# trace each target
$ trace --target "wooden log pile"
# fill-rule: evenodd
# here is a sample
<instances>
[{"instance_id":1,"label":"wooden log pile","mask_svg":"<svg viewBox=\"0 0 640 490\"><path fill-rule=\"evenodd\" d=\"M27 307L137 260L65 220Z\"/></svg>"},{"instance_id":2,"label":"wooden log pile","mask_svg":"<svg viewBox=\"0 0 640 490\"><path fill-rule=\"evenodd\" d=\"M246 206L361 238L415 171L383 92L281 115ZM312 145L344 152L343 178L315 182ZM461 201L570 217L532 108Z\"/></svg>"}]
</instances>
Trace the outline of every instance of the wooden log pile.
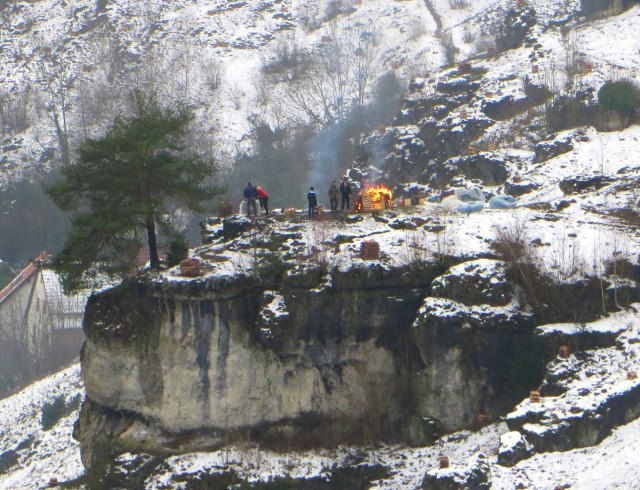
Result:
<instances>
[{"instance_id":1,"label":"wooden log pile","mask_svg":"<svg viewBox=\"0 0 640 490\"><path fill-rule=\"evenodd\" d=\"M196 277L201 275L200 261L192 258L187 258L180 262L180 275L187 277Z\"/></svg>"},{"instance_id":2,"label":"wooden log pile","mask_svg":"<svg viewBox=\"0 0 640 490\"><path fill-rule=\"evenodd\" d=\"M360 248L360 255L361 259L366 260L375 260L379 259L380 253L380 247L379 243L373 240L363 241Z\"/></svg>"}]
</instances>

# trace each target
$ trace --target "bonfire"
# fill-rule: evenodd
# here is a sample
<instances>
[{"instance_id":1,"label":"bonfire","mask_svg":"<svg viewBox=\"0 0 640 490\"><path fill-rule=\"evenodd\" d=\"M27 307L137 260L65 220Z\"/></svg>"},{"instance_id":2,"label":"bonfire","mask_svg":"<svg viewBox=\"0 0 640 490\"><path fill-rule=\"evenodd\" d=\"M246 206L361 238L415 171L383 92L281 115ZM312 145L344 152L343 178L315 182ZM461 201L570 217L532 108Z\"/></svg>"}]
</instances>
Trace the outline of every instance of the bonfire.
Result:
<instances>
[{"instance_id":1,"label":"bonfire","mask_svg":"<svg viewBox=\"0 0 640 490\"><path fill-rule=\"evenodd\" d=\"M391 189L383 185L376 186L366 187L357 194L354 203L354 212L365 212L389 209L392 207L392 203L393 195Z\"/></svg>"}]
</instances>

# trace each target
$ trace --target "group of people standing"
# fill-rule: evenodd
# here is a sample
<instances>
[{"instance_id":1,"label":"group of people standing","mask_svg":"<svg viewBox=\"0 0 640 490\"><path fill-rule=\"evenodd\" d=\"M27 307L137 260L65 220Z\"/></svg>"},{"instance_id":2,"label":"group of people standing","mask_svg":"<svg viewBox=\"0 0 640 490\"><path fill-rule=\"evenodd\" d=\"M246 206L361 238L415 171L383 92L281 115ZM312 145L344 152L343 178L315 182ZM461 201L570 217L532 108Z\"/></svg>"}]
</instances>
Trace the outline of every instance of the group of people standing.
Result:
<instances>
[{"instance_id":1,"label":"group of people standing","mask_svg":"<svg viewBox=\"0 0 640 490\"><path fill-rule=\"evenodd\" d=\"M268 204L269 194L261 187L253 184L249 181L247 186L244 190L243 194L247 204L246 210L247 216L251 216L251 209L256 217L258 214L257 205L256 201L259 201L262 210L264 214L269 214Z\"/></svg>"},{"instance_id":2,"label":"group of people standing","mask_svg":"<svg viewBox=\"0 0 640 490\"><path fill-rule=\"evenodd\" d=\"M341 196L341 211L350 210L350 198L352 191L352 185L347 175L339 182L335 179L330 185L328 195L332 214L338 212L338 197ZM269 196L267 192L261 187L248 182L247 186L244 190L243 195L246 202L246 210L247 216L251 216L253 211L254 216L258 216L257 202L260 202L260 207L264 214L269 214L268 204ZM318 200L317 195L312 185L307 195L309 217L311 219L316 212L318 207Z\"/></svg>"},{"instance_id":3,"label":"group of people standing","mask_svg":"<svg viewBox=\"0 0 640 490\"><path fill-rule=\"evenodd\" d=\"M337 180L334 180L330 185L328 193L330 203L331 213L338 213L338 196L341 195L341 211L350 210L350 198L352 191L352 185L347 176L344 176L339 185ZM307 197L309 208L309 217L311 218L317 209L318 203L317 196L313 186L311 186Z\"/></svg>"}]
</instances>

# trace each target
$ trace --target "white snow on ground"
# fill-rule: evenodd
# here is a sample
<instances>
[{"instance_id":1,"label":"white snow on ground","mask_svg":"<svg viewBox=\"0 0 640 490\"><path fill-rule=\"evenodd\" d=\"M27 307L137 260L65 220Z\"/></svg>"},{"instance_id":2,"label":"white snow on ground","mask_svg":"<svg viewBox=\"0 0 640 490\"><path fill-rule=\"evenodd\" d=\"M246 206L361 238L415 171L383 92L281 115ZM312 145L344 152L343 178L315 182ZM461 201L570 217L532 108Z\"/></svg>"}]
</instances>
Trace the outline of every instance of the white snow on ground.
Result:
<instances>
[{"instance_id":1,"label":"white snow on ground","mask_svg":"<svg viewBox=\"0 0 640 490\"><path fill-rule=\"evenodd\" d=\"M639 320L637 312L631 310L627 311L613 313L606 317L589 323L588 328L572 323L559 323L542 325L537 327L538 331L544 335L555 334L553 333L574 334L580 331L602 333L620 333L628 329L632 325L637 324Z\"/></svg>"},{"instance_id":2,"label":"white snow on ground","mask_svg":"<svg viewBox=\"0 0 640 490\"><path fill-rule=\"evenodd\" d=\"M0 477L0 488L9 490L41 488L47 486L51 478L56 478L60 481L75 479L84 473L80 458L79 445L72 437L73 427L78 415L77 408L63 418L50 429L44 431L41 423L43 406L64 395L67 405L76 398L85 396L80 374L80 365L77 363L57 373L34 383L22 391L0 401L0 455L12 450L17 452L18 461L16 466L8 468Z\"/></svg>"},{"instance_id":3,"label":"white snow on ground","mask_svg":"<svg viewBox=\"0 0 640 490\"><path fill-rule=\"evenodd\" d=\"M640 247L638 230L605 213L618 208L635 208L640 192L634 182L640 172L640 127L634 126L620 132L600 133L587 127L583 141L574 141L574 150L543 163L534 163L530 146L502 151L520 155L523 180L542 184L539 189L522 197L516 210L488 210L467 216L453 213L435 204L395 210L397 216L381 215L391 223L418 217L435 226L433 231L396 230L368 215L353 225L329 221L302 225L299 255L345 270L354 267L389 267L451 255L474 258L489 251L500 230L516 232L520 227L526 242L538 241L531 251L558 280L571 280L581 273L601 272L602 261L613 256L635 257ZM223 66L222 98L198 116L227 135L223 150L233 154L246 132L246 112L254 106L255 90L252 80L270 50L294 31L296 42L309 48L333 29L375 29L381 34L376 64L378 74L395 65L405 77L417 72L423 75L442 62L440 42L435 36L436 25L423 0L404 2L369 0L357 5L356 9L306 34L297 21L308 4L305 0L286 0L261 11L253 1L221 14L226 2L140 2L112 1L104 13L119 31L122 42L132 54L140 54L145 23L151 21L162 27L149 35L155 44L177 57L187 32L198 61L215 60ZM223 471L231 468L250 480L265 480L278 476L307 478L324 474L329 467L357 458L389 467L391 477L372 486L379 489L419 488L424 472L437 466L438 455L447 454L455 467L482 451L495 463L500 435L509 430L500 422L475 433L462 432L446 436L441 447L417 448L387 446L278 454L248 446L169 458L169 470L148 480L149 489L170 483L170 472ZM0 476L0 488L15 489L44 487L52 476L66 481L82 475L78 444L70 437L77 412L73 412L47 431L41 428L42 406L64 393L66 401L83 392L77 364L0 401L0 455L16 449L19 462ZM13 4L18 13L11 24L1 24L0 83L4 92L28 82L40 83L37 61L44 48L66 42L61 58L73 71L91 73L99 50L81 33L96 2L45 0ZM599 445L560 453L538 454L508 469L492 464L493 489L549 489L568 484L579 489L632 488L640 479L640 420L618 428ZM576 405L585 410L638 383L625 379L626 370L638 369L636 344L628 343L630 356L614 348L597 350L582 367L574 356L555 365L579 370L567 397L548 398L536 406L525 400L516 411L543 410L560 420ZM637 33L640 26L640 6L620 15L577 27L578 50L594 68L581 79L596 89L607 79L624 77L639 80ZM544 57L532 64L528 48L511 51L477 63L490 71L481 94L487 99L524 96L520 75L529 75L534 82L565 84L561 63L565 55L560 29L535 30ZM192 252L206 267L206 278L251 274L256 260L250 249L241 247L244 238L232 246L215 243ZM464 56L475 49L462 41L465 25L473 25L478 16L506 3L484 0L469 2L469 8L451 11L448 0L433 0L445 30L452 33ZM541 332L570 334L581 328L594 332L620 332L630 340L639 335L638 313L631 310L585 325L557 324L540 326ZM557 183L578 174L616 176L620 180L595 192L564 196ZM545 19L578 9L578 1L533 0L529 1ZM383 254L379 261L364 261L358 256L361 242L372 239L379 240ZM19 135L32 150L52 136L43 125ZM282 32L272 15L288 11L294 14L294 29ZM354 240L325 248L323 241L337 234L351 236ZM286 312L281 297L274 293L270 309L275 317ZM206 82L204 70L193 70L194 95ZM162 275L162 281L185 281L176 268ZM514 130L499 122L488 132L490 136ZM579 400L574 395L584 388L592 394ZM275 230L288 231L290 223L275 224ZM471 114L479 110L480 98L468 108ZM562 211L553 208L562 199L569 203ZM547 430L541 424L528 424L529 430ZM69 32L81 32L74 41L65 40ZM234 97L239 97L241 109L234 109Z\"/></svg>"}]
</instances>

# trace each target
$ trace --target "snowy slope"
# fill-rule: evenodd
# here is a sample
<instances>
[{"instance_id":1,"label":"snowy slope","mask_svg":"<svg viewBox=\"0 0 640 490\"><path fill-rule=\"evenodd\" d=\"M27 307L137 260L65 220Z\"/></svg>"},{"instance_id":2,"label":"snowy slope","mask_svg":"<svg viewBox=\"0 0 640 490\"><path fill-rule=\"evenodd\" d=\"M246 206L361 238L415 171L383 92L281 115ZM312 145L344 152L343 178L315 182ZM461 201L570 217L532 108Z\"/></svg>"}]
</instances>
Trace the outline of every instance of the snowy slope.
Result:
<instances>
[{"instance_id":1,"label":"snowy slope","mask_svg":"<svg viewBox=\"0 0 640 490\"><path fill-rule=\"evenodd\" d=\"M46 149L56 148L53 114L56 110L61 120L64 104L67 129L73 142L102 132L115 113L123 109L129 90L140 85L155 89L168 100L185 98L196 110L199 130L205 141L202 146L227 165L240 149L247 149L243 140L249 128L247 117L258 110L267 118L269 109L257 101L260 84L266 83L276 99L286 89L263 79L261 68L273 58L281 46L310 52L336 33L346 36L368 33L376 38L373 79L392 68L403 78L435 68L442 62L439 40L434 37L436 25L423 1L397 2L374 0L346 3L335 16L328 14L329 1L269 0L247 2L160 0L141 3L128 0L97 2L89 0L40 0L7 4L0 12L0 39L0 93L28 105L31 125L23 131L9 132L2 143L5 149L1 170L6 177L40 160ZM219 84L212 82L218 76Z\"/></svg>"},{"instance_id":2,"label":"snowy slope","mask_svg":"<svg viewBox=\"0 0 640 490\"><path fill-rule=\"evenodd\" d=\"M31 109L40 116L30 128L3 140L2 173L6 177L38 159L42 149L56 146L47 107L58 102L54 93L46 92L47 77L74 81L68 87L72 101L68 116L74 138L80 138L79 87L126 87L136 77L160 77L159 88L176 97L187 96L196 107L203 134L219 131L218 157L229 159L246 144L247 116L258 106L255 79L263 63L284 40L311 50L335 30L374 29L379 36L374 68L378 74L393 67L406 77L418 74L428 77L444 60L437 29L451 34L462 58L475 52L474 41L465 42L465 29L478 29L478 37L485 18L509 3L479 0L460 10L451 9L448 0L432 0L438 16L434 17L423 0L396 2L377 0L353 2L352 8L312 29L304 26L304 16L321 17L325 3L317 2L315 15L304 0L232 2L151 1L142 3L123 0L112 2L44 0L5 5L0 30L0 92L16 94L30 86L41 96L30 98ZM348 226L327 222L303 227L302 254L338 233L353 239L330 250L321 248L323 261L340 268L369 266L357 256L361 242L375 237L385 252L381 265L396 266L416 260L416 252L472 258L488 252L500 229L523 227L533 253L558 280L567 281L589 274L603 274L602 262L613 257L636 260L640 247L639 231L614 212L621 208L634 208L639 196L640 127L605 133L587 127L571 151L542 163L535 162L531 141L523 134L506 141L514 130L511 122L497 122L486 135L504 143L495 152L519 157L509 172L519 171L524 180L540 186L521 198L517 210L488 210L468 217L445 205L427 204L378 219L368 216ZM381 489L418 488L426 471L436 468L439 454L447 454L455 466L483 451L490 459L493 488L553 489L562 484L582 489L631 488L640 481L639 420L618 428L598 445L569 451L537 454L509 469L495 464L501 435L508 431L504 423L493 424L476 433L462 432L446 436L442 447L341 448L334 451L275 454L249 446L168 458L165 468L148 478L148 488L179 488L172 475L233 470L251 482L277 477L309 478L327 474L329 468L358 459L364 463L381 464L389 469L390 477L372 486ZM78 444L70 436L78 411L73 410L50 429L42 429L42 407L63 395L68 406L83 392L77 364L37 383L0 403L0 488L39 488L51 479L72 480L82 475ZM580 81L596 89L607 79L623 77L640 81L636 35L640 20L640 6L618 16L575 26L578 51L594 66ZM466 109L472 115L479 112L482 100L524 96L520 75L528 75L536 82L549 81L550 68L562 64L566 42L560 28L535 27L537 47L526 47L477 62L487 69L481 97L471 100ZM209 264L208 274L218 276L246 273L252 266L251 253L215 243L192 251L193 256L217 258ZM608 366L593 379L608 390L620 389L621 373L637 366L637 343L629 343L627 356L610 347L592 355ZM557 185L564 179L586 174L610 176L614 181L597 190L566 196ZM542 22L574 15L579 6L577 0L531 0ZM637 330L638 313L630 309L627 320L615 315L585 327L595 331L627 332L627 324ZM388 226L418 217L437 230L424 235ZM89 133L98 133L123 102L118 98L107 102ZM214 62L222 71L221 86L211 91L208 77ZM576 325L549 325L542 330L570 332ZM182 281L175 270L164 274L166 281ZM114 83L104 81L112 68L120 75ZM555 82L560 88L567 82L560 68ZM573 400L558 400L557 405L567 409ZM283 89L275 84L271 89L280 96ZM531 54L544 55L532 64ZM136 64L149 68L135 73ZM273 310L280 305L274 296Z\"/></svg>"},{"instance_id":3,"label":"snowy slope","mask_svg":"<svg viewBox=\"0 0 640 490\"><path fill-rule=\"evenodd\" d=\"M45 487L53 477L60 481L76 479L84 472L80 460L79 445L72 437L73 427L78 415L79 400L85 395L80 376L80 367L78 363L33 384L17 394L0 401L0 457L3 469L0 475L0 489L30 489ZM61 418L54 426L46 430L42 428L42 419L43 407L62 397L69 408L69 413Z\"/></svg>"}]
</instances>

